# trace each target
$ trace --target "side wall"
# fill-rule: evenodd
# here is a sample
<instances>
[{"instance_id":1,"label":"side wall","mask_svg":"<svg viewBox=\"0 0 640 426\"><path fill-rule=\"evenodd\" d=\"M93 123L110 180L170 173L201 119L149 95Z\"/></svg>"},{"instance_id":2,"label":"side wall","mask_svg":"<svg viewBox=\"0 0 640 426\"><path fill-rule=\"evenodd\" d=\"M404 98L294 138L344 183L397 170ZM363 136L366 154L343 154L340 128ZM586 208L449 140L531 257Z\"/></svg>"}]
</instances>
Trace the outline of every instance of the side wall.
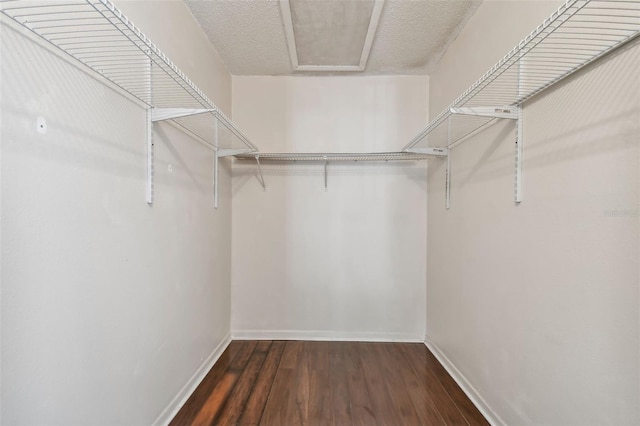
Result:
<instances>
[{"instance_id":1,"label":"side wall","mask_svg":"<svg viewBox=\"0 0 640 426\"><path fill-rule=\"evenodd\" d=\"M169 125L155 125L155 203L150 207L145 202L145 110L101 82L99 78L22 36L21 32L2 27L1 135L2 329L2 424L147 424L166 421L202 371L228 341L230 329L231 180L229 163L220 172L220 209L213 210L212 167L213 153ZM231 77L182 2L121 2L117 5L225 110L230 113ZM46 135L36 132L36 118L43 117L47 123Z\"/></svg>"},{"instance_id":2,"label":"side wall","mask_svg":"<svg viewBox=\"0 0 640 426\"><path fill-rule=\"evenodd\" d=\"M514 124L499 122L453 150L451 210L444 209L445 162L430 163L428 194L427 340L451 364L495 413L494 420L508 424L640 424L639 290L640 198L640 45L639 41L597 62L528 102L524 108L524 201L517 207L513 201L514 175ZM557 2L484 1L440 63L430 79L430 111L434 117L561 3Z\"/></svg>"},{"instance_id":3,"label":"side wall","mask_svg":"<svg viewBox=\"0 0 640 426\"><path fill-rule=\"evenodd\" d=\"M256 177L255 162L235 162L233 182L233 288L232 327L234 336L250 338L272 337L290 339L304 338L370 340L421 340L424 333L426 264L426 163L330 163L328 167L328 190L324 188L323 164L310 163L288 164L262 164L267 190L263 191ZM424 123L427 117L428 77L237 77L233 77L233 114L238 124L260 143L264 152L362 152L398 150Z\"/></svg>"}]
</instances>

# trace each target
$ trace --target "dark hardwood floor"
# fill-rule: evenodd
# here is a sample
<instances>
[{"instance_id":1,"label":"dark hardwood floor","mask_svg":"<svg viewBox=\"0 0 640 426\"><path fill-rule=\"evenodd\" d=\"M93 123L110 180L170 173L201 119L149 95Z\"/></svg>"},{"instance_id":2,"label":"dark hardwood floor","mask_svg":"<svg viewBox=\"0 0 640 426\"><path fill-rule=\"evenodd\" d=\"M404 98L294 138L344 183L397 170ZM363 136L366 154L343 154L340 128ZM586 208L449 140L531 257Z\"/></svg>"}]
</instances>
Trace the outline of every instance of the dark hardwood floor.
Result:
<instances>
[{"instance_id":1,"label":"dark hardwood floor","mask_svg":"<svg viewBox=\"0 0 640 426\"><path fill-rule=\"evenodd\" d=\"M315 342L289 341L233 341L173 420L171 425L271 425L278 426L303 425L488 425L486 421L441 365L423 344L399 343Z\"/></svg>"}]
</instances>

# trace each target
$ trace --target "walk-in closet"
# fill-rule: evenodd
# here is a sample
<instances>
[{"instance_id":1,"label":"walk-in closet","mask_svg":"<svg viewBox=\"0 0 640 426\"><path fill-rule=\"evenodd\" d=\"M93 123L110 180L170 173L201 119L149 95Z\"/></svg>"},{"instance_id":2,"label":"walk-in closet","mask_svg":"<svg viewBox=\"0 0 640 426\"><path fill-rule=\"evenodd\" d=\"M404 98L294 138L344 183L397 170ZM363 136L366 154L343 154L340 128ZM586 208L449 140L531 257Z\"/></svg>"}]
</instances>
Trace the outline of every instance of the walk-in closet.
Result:
<instances>
[{"instance_id":1,"label":"walk-in closet","mask_svg":"<svg viewBox=\"0 0 640 426\"><path fill-rule=\"evenodd\" d=\"M0 425L640 425L640 0L0 0Z\"/></svg>"}]
</instances>

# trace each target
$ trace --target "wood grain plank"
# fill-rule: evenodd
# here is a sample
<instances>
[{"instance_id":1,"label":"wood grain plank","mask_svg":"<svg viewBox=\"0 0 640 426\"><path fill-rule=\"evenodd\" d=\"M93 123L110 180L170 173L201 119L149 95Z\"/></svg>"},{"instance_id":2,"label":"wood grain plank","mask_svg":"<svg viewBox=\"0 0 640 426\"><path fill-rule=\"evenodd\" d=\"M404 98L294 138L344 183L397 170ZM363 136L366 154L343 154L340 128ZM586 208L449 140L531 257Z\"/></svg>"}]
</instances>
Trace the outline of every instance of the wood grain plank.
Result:
<instances>
[{"instance_id":1,"label":"wood grain plank","mask_svg":"<svg viewBox=\"0 0 640 426\"><path fill-rule=\"evenodd\" d=\"M270 347L265 360L248 401L239 423L242 425L251 426L258 425L261 419L275 379L285 346L285 342L279 341L274 341Z\"/></svg>"},{"instance_id":2,"label":"wood grain plank","mask_svg":"<svg viewBox=\"0 0 640 426\"><path fill-rule=\"evenodd\" d=\"M352 422L356 426L368 426L378 424L374 404L370 396L364 376L364 373L358 350L358 344L353 342L349 342L345 344L345 363L349 396Z\"/></svg>"},{"instance_id":3,"label":"wood grain plank","mask_svg":"<svg viewBox=\"0 0 640 426\"><path fill-rule=\"evenodd\" d=\"M297 356L297 362L292 379L293 391L289 398L286 411L286 418L289 425L302 425L308 423L309 413L310 387L311 383L309 363L309 348L313 345L306 345L313 342L301 342L302 344Z\"/></svg>"},{"instance_id":4,"label":"wood grain plank","mask_svg":"<svg viewBox=\"0 0 640 426\"><path fill-rule=\"evenodd\" d=\"M366 426L379 424L375 404L370 397L366 381L362 371L349 371L347 374L347 382L348 384L352 423L357 426Z\"/></svg>"},{"instance_id":5,"label":"wood grain plank","mask_svg":"<svg viewBox=\"0 0 640 426\"><path fill-rule=\"evenodd\" d=\"M444 424L445 422L440 413L435 402L424 383L424 379L418 374L411 364L406 360L401 351L402 345L393 344L385 346L390 360L397 369L397 373L408 393L419 420L419 424Z\"/></svg>"},{"instance_id":6,"label":"wood grain plank","mask_svg":"<svg viewBox=\"0 0 640 426\"><path fill-rule=\"evenodd\" d=\"M451 425L467 425L468 423L450 396L445 390L436 374L427 365L427 361L424 352L420 349L425 346L420 344L411 345L406 345L402 346L401 350L408 362L410 362L415 369L419 377L423 378L423 383L428 392L431 396L446 424Z\"/></svg>"},{"instance_id":7,"label":"wood grain plank","mask_svg":"<svg viewBox=\"0 0 640 426\"><path fill-rule=\"evenodd\" d=\"M205 403L220 379L228 369L232 361L238 352L245 343L241 341L232 341L208 373L200 384L175 416L170 423L171 426L185 425L190 424Z\"/></svg>"},{"instance_id":8,"label":"wood grain plank","mask_svg":"<svg viewBox=\"0 0 640 426\"><path fill-rule=\"evenodd\" d=\"M231 372L227 372L220 380L207 399L206 403L202 407L191 424L194 426L209 426L223 407L238 377L237 373Z\"/></svg>"},{"instance_id":9,"label":"wood grain plank","mask_svg":"<svg viewBox=\"0 0 640 426\"><path fill-rule=\"evenodd\" d=\"M300 341L287 341L286 345L280 365L280 368L287 369L296 369L298 365L298 359L301 354L304 342Z\"/></svg>"},{"instance_id":10,"label":"wood grain plank","mask_svg":"<svg viewBox=\"0 0 640 426\"><path fill-rule=\"evenodd\" d=\"M329 371L318 369L313 369L309 371L309 385L308 408L308 415L305 424L314 425L333 425L332 406L329 375Z\"/></svg>"},{"instance_id":11,"label":"wood grain plank","mask_svg":"<svg viewBox=\"0 0 640 426\"><path fill-rule=\"evenodd\" d=\"M344 342L344 347L345 367L347 371L362 371L362 363L358 351L356 342Z\"/></svg>"},{"instance_id":12,"label":"wood grain plank","mask_svg":"<svg viewBox=\"0 0 640 426\"><path fill-rule=\"evenodd\" d=\"M363 369L363 375L372 401L376 410L376 418L377 424L393 426L399 424L399 419L391 401L392 399L387 386L385 375L380 367L379 359L376 353L375 343L360 343L358 347Z\"/></svg>"},{"instance_id":13,"label":"wood grain plank","mask_svg":"<svg viewBox=\"0 0 640 426\"><path fill-rule=\"evenodd\" d=\"M420 424L421 422L417 414L406 387L400 375L405 364L395 364L393 359L390 355L390 349L396 344L390 343L381 343L373 346L373 350L377 357L379 367L383 374L385 382L390 399L396 418L403 424L407 425Z\"/></svg>"},{"instance_id":14,"label":"wood grain plank","mask_svg":"<svg viewBox=\"0 0 640 426\"><path fill-rule=\"evenodd\" d=\"M426 347L421 345L420 349L425 356L426 360L426 364L437 376L445 390L450 396L455 403L457 407L470 425L487 425L489 424L485 418L470 400L437 359Z\"/></svg>"},{"instance_id":15,"label":"wood grain plank","mask_svg":"<svg viewBox=\"0 0 640 426\"><path fill-rule=\"evenodd\" d=\"M256 347L254 350L258 352L267 352L269 349L272 343L272 341L270 340L263 340L257 342Z\"/></svg>"},{"instance_id":16,"label":"wood grain plank","mask_svg":"<svg viewBox=\"0 0 640 426\"><path fill-rule=\"evenodd\" d=\"M215 424L226 426L227 425L235 425L241 416L245 405L253 388L262 366L266 357L266 353L262 352L254 351L242 372L238 378L232 391L228 397L228 401L215 419Z\"/></svg>"},{"instance_id":17,"label":"wood grain plank","mask_svg":"<svg viewBox=\"0 0 640 426\"><path fill-rule=\"evenodd\" d=\"M288 421L287 411L290 398L295 392L295 370L291 369L285 369L279 368L276 375L272 388L267 401L259 425L272 426L292 425L296 423Z\"/></svg>"},{"instance_id":18,"label":"wood grain plank","mask_svg":"<svg viewBox=\"0 0 640 426\"><path fill-rule=\"evenodd\" d=\"M329 352L330 342L316 341L311 341L309 342L304 342L304 347L305 355L308 360L308 365L311 370L320 370L325 372L329 370Z\"/></svg>"},{"instance_id":19,"label":"wood grain plank","mask_svg":"<svg viewBox=\"0 0 640 426\"><path fill-rule=\"evenodd\" d=\"M331 397L331 401L332 423L337 426L348 425L352 425L351 410L345 356L345 344L342 342L331 342L329 348L329 386Z\"/></svg>"},{"instance_id":20,"label":"wood grain plank","mask_svg":"<svg viewBox=\"0 0 640 426\"><path fill-rule=\"evenodd\" d=\"M257 341L244 341L244 344L238 352L234 358L229 368L231 370L237 371L241 371L245 366L254 350L257 344Z\"/></svg>"}]
</instances>

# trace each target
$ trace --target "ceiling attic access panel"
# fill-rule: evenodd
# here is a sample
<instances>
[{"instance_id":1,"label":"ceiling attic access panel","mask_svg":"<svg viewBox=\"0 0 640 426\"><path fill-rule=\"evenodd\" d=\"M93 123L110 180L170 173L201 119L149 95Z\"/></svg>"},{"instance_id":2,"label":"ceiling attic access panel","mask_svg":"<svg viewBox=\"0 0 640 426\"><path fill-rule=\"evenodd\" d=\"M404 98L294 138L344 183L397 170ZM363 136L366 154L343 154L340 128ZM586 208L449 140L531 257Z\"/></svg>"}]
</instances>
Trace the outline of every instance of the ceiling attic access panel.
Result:
<instances>
[{"instance_id":1,"label":"ceiling attic access panel","mask_svg":"<svg viewBox=\"0 0 640 426\"><path fill-rule=\"evenodd\" d=\"M280 5L287 43L292 67L294 71L364 71L366 67L383 6L383 0L342 1L320 0L281 0Z\"/></svg>"}]
</instances>

